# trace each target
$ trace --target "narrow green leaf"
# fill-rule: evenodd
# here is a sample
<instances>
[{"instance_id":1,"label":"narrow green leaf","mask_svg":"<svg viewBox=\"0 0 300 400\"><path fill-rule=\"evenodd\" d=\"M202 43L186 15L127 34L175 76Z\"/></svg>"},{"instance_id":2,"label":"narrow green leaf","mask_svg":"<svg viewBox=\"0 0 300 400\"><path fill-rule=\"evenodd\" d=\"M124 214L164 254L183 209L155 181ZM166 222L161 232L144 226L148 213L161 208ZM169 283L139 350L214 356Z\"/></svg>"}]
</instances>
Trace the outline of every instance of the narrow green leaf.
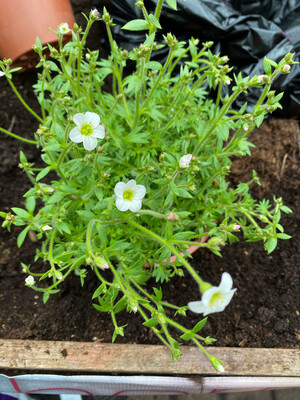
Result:
<instances>
[{"instance_id":1,"label":"narrow green leaf","mask_svg":"<svg viewBox=\"0 0 300 400\"><path fill-rule=\"evenodd\" d=\"M39 173L36 178L36 180L37 182L42 179L51 171L51 166L50 168L49 166L45 168L41 171Z\"/></svg>"},{"instance_id":2,"label":"narrow green leaf","mask_svg":"<svg viewBox=\"0 0 300 400\"><path fill-rule=\"evenodd\" d=\"M153 290L155 294L155 300L159 302L161 300L163 295L161 287L158 289L154 287L153 286Z\"/></svg>"},{"instance_id":3,"label":"narrow green leaf","mask_svg":"<svg viewBox=\"0 0 300 400\"><path fill-rule=\"evenodd\" d=\"M264 70L267 75L271 75L272 71L270 63L270 60L266 57L265 56L263 63Z\"/></svg>"},{"instance_id":4,"label":"narrow green leaf","mask_svg":"<svg viewBox=\"0 0 300 400\"><path fill-rule=\"evenodd\" d=\"M125 308L127 303L127 299L126 296L123 296L116 304L114 307L114 310L113 310L115 314L116 314L121 311Z\"/></svg>"},{"instance_id":5,"label":"narrow green leaf","mask_svg":"<svg viewBox=\"0 0 300 400\"><path fill-rule=\"evenodd\" d=\"M260 126L264 119L264 114L262 114L258 116L255 120L255 124L258 128Z\"/></svg>"},{"instance_id":6,"label":"narrow green leaf","mask_svg":"<svg viewBox=\"0 0 300 400\"><path fill-rule=\"evenodd\" d=\"M192 339L194 335L193 334L192 332L188 332L180 336L180 338L187 341Z\"/></svg>"},{"instance_id":7,"label":"narrow green leaf","mask_svg":"<svg viewBox=\"0 0 300 400\"><path fill-rule=\"evenodd\" d=\"M96 304L93 304L94 308L98 310L99 311L103 312L107 312L111 310L111 304L109 303L107 303L101 306Z\"/></svg>"},{"instance_id":8,"label":"narrow green leaf","mask_svg":"<svg viewBox=\"0 0 300 400\"><path fill-rule=\"evenodd\" d=\"M169 185L170 186L170 190L176 195L178 195L179 191L178 193L179 190L176 185L172 180Z\"/></svg>"},{"instance_id":9,"label":"narrow green leaf","mask_svg":"<svg viewBox=\"0 0 300 400\"><path fill-rule=\"evenodd\" d=\"M159 322L156 318L152 318L148 320L143 323L144 326L149 327L155 327Z\"/></svg>"},{"instance_id":10,"label":"narrow green leaf","mask_svg":"<svg viewBox=\"0 0 300 400\"><path fill-rule=\"evenodd\" d=\"M172 9L177 10L177 0L166 0L167 3Z\"/></svg>"},{"instance_id":11,"label":"narrow green leaf","mask_svg":"<svg viewBox=\"0 0 300 400\"><path fill-rule=\"evenodd\" d=\"M159 22L156 17L152 14L149 14L149 19L150 21L156 28L161 29L162 29L162 28Z\"/></svg>"},{"instance_id":12,"label":"narrow green leaf","mask_svg":"<svg viewBox=\"0 0 300 400\"><path fill-rule=\"evenodd\" d=\"M292 213L293 211L288 207L283 205L284 206L279 207L281 208L279 209L285 213Z\"/></svg>"},{"instance_id":13,"label":"narrow green leaf","mask_svg":"<svg viewBox=\"0 0 300 400\"><path fill-rule=\"evenodd\" d=\"M150 61L145 64L145 68L153 70L159 70L163 67L162 66L159 62L154 61Z\"/></svg>"},{"instance_id":14,"label":"narrow green leaf","mask_svg":"<svg viewBox=\"0 0 300 400\"><path fill-rule=\"evenodd\" d=\"M197 323L191 331L191 332L196 333L202 329L205 325L207 321L207 317L203 319Z\"/></svg>"},{"instance_id":15,"label":"narrow green leaf","mask_svg":"<svg viewBox=\"0 0 300 400\"><path fill-rule=\"evenodd\" d=\"M136 19L129 22L122 27L122 29L126 30L135 31L149 30L149 26L148 22L142 19Z\"/></svg>"},{"instance_id":16,"label":"narrow green leaf","mask_svg":"<svg viewBox=\"0 0 300 400\"><path fill-rule=\"evenodd\" d=\"M277 236L279 239L283 239L286 240L291 238L293 237L284 233L278 233Z\"/></svg>"},{"instance_id":17,"label":"narrow green leaf","mask_svg":"<svg viewBox=\"0 0 300 400\"><path fill-rule=\"evenodd\" d=\"M275 237L271 238L266 242L264 246L268 253L269 254L274 251L277 245L277 238L273 238Z\"/></svg>"},{"instance_id":18,"label":"narrow green leaf","mask_svg":"<svg viewBox=\"0 0 300 400\"><path fill-rule=\"evenodd\" d=\"M28 162L26 157L24 153L21 151L20 152L20 160L22 164L23 162L23 164Z\"/></svg>"},{"instance_id":19,"label":"narrow green leaf","mask_svg":"<svg viewBox=\"0 0 300 400\"><path fill-rule=\"evenodd\" d=\"M100 296L105 291L106 287L106 286L103 282L96 290L93 295L92 298L93 299Z\"/></svg>"},{"instance_id":20,"label":"narrow green leaf","mask_svg":"<svg viewBox=\"0 0 300 400\"><path fill-rule=\"evenodd\" d=\"M193 196L186 190L182 188L177 188L178 194L177 192L177 196L185 198L193 198Z\"/></svg>"},{"instance_id":21,"label":"narrow green leaf","mask_svg":"<svg viewBox=\"0 0 300 400\"><path fill-rule=\"evenodd\" d=\"M148 47L152 46L153 43L155 38L155 33L152 34L148 36L149 35L146 35L146 39L144 43L144 46L148 46Z\"/></svg>"},{"instance_id":22,"label":"narrow green leaf","mask_svg":"<svg viewBox=\"0 0 300 400\"><path fill-rule=\"evenodd\" d=\"M29 218L32 216L25 210L17 207L13 207L12 210L16 215L22 218L27 219L25 218Z\"/></svg>"},{"instance_id":23,"label":"narrow green leaf","mask_svg":"<svg viewBox=\"0 0 300 400\"><path fill-rule=\"evenodd\" d=\"M34 210L36 205L36 201L34 196L31 196L26 198L25 203L27 210L31 213L33 213Z\"/></svg>"},{"instance_id":24,"label":"narrow green leaf","mask_svg":"<svg viewBox=\"0 0 300 400\"><path fill-rule=\"evenodd\" d=\"M21 247L23 243L30 228L30 226L27 226L26 228L22 230L20 234L18 236L17 240L17 244L19 248Z\"/></svg>"},{"instance_id":25,"label":"narrow green leaf","mask_svg":"<svg viewBox=\"0 0 300 400\"><path fill-rule=\"evenodd\" d=\"M50 296L50 293L49 292L45 292L43 295L43 303L45 304L48 300Z\"/></svg>"},{"instance_id":26,"label":"narrow green leaf","mask_svg":"<svg viewBox=\"0 0 300 400\"><path fill-rule=\"evenodd\" d=\"M67 223L66 223L62 221L56 223L56 227L61 234L63 234L63 232L68 233L66 234L71 234L71 231Z\"/></svg>"}]
</instances>

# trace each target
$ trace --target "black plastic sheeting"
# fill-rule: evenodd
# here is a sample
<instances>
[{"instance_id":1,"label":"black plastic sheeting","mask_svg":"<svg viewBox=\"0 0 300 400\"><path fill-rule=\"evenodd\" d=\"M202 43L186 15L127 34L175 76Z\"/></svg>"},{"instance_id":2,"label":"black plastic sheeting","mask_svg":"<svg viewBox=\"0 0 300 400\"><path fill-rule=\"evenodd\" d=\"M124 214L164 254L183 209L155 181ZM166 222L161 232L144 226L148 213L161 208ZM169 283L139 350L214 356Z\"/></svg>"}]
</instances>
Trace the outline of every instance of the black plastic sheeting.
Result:
<instances>
[{"instance_id":1,"label":"black plastic sheeting","mask_svg":"<svg viewBox=\"0 0 300 400\"><path fill-rule=\"evenodd\" d=\"M264 0L260 1L250 0L177 0L177 12L166 5L162 8L161 23L163 30L159 32L160 37L170 31L180 40L187 41L190 37L199 38L201 42L214 41L213 51L229 57L229 65L234 67L234 72L252 76L264 73L263 66L263 60L265 56L277 62L281 60L287 52L295 53L294 60L300 62L300 0ZM120 29L130 20L137 18L143 18L142 13L135 5L136 0L112 0L106 5L116 24L114 28L114 38L122 48L131 49L138 46L144 39L145 32L133 32ZM292 66L290 74L278 75L273 84L273 88L277 91L284 91L285 95L281 101L284 108L283 116L300 116L300 64ZM246 99L250 108L256 101L260 92L256 89L246 95L246 98L240 99L240 106ZM144 0L147 11L154 12L157 0ZM163 48L158 55L160 60L164 59L168 50ZM103 3L101 0L93 0L93 5L101 7Z\"/></svg>"}]
</instances>

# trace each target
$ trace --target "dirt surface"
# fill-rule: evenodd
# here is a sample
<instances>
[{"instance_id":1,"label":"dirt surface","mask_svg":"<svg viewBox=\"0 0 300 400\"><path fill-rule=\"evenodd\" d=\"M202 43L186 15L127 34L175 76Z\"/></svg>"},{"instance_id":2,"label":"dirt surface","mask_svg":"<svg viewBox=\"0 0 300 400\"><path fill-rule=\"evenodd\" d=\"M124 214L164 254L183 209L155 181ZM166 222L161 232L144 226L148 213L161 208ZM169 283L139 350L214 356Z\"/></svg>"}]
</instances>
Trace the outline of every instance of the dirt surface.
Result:
<instances>
[{"instance_id":1,"label":"dirt surface","mask_svg":"<svg viewBox=\"0 0 300 400\"><path fill-rule=\"evenodd\" d=\"M293 215L284 215L282 222L286 233L294 237L290 240L280 242L275 252L269 255L264 251L262 243L246 243L242 241L225 247L220 258L203 249L195 254L193 262L203 278L217 285L224 270L230 273L238 289L231 303L224 312L209 316L208 322L201 334L218 338L216 346L267 347L298 347L300 336L300 299L299 288L300 266L300 241L299 237L300 221L300 130L298 121L271 119L251 134L251 141L256 145L251 158L237 159L233 165L232 182L247 181L255 168L263 186L253 188L253 195L260 199L264 197L272 199L273 194L284 198L284 203L293 210ZM24 276L21 272L20 262L33 264L35 249L28 239L19 250L16 244L16 239L20 229L13 227L11 234L0 228L0 338L89 341L111 341L112 323L108 314L100 313L93 308L91 297L98 284L91 271L87 278L83 289L77 276L72 276L62 285L61 292L51 297L47 304L42 305L42 295L24 286ZM12 206L23 206L23 194L31 187L26 177L18 167L19 151L24 151L29 161L39 163L39 153L34 146L21 143L0 133L0 210L8 211ZM30 137L39 125L22 107L11 91L5 79L0 79L0 126L25 137ZM160 343L150 330L142 326L138 315L124 313L117 314L119 326L128 323L124 338L118 337L117 343ZM189 278L176 278L162 288L166 300L184 306L189 301L199 299L198 286ZM39 109L31 88L36 79L36 72L18 74L13 81L30 105L37 110ZM180 320L189 326L193 326L200 317L188 311L187 317ZM77 2L73 1L76 18L80 20Z\"/></svg>"}]
</instances>

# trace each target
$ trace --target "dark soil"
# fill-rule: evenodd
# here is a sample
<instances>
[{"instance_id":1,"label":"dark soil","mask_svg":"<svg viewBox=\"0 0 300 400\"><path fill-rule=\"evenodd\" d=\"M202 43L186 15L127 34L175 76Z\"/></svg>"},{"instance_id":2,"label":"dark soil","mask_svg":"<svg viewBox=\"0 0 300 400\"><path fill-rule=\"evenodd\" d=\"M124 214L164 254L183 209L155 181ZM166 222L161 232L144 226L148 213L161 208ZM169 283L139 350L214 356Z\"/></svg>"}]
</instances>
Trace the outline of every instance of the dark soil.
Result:
<instances>
[{"instance_id":1,"label":"dark soil","mask_svg":"<svg viewBox=\"0 0 300 400\"><path fill-rule=\"evenodd\" d=\"M282 197L285 204L293 210L293 214L283 216L282 221L286 233L294 237L290 240L280 242L275 252L269 255L264 251L262 243L247 243L243 241L224 247L222 259L203 249L195 254L193 263L204 279L218 285L223 271L230 272L238 289L231 303L223 313L210 315L202 334L218 338L216 346L265 347L298 347L300 336L300 298L299 289L300 267L300 241L299 237L300 223L300 129L298 120L270 119L252 133L250 139L256 146L251 157L235 160L232 169L232 182L236 183L250 179L254 168L260 177L262 186L253 187L253 195L260 199L265 197L272 200L273 195ZM19 250L15 241L20 230L14 226L11 233L0 228L0 338L87 341L111 341L112 325L109 314L100 313L93 308L91 297L98 284L92 272L87 277L84 288L81 287L79 277L73 276L61 285L61 293L51 296L47 304L43 305L41 295L24 286L25 277L21 272L20 261L32 265L35 252L34 244L28 239ZM21 143L0 133L0 211L9 211L10 207L23 205L23 195L30 187L28 180L18 167L19 151L23 150L29 161L39 163L39 152L34 146ZM11 91L5 79L0 79L0 126L25 137L31 137L38 126L35 120L25 111ZM143 327L138 315L124 313L117 314L119 326L128 323L124 338L118 337L116 342L131 343L160 343L150 329ZM197 286L189 277L173 279L168 285L163 285L164 299L182 306L200 297ZM36 79L35 71L16 75L13 81L32 108L39 109L31 88ZM192 327L200 318L188 311L187 317L181 321ZM81 23L78 5L73 1L77 19ZM101 33L96 28L95 35Z\"/></svg>"}]
</instances>

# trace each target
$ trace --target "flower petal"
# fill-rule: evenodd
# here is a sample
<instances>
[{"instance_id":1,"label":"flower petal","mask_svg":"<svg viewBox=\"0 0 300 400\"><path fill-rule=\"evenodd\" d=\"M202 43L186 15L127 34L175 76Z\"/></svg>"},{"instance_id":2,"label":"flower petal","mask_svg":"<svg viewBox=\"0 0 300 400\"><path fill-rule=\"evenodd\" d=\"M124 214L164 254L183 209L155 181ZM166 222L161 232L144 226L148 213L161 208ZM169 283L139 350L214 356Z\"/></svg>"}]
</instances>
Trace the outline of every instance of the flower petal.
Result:
<instances>
[{"instance_id":1,"label":"flower petal","mask_svg":"<svg viewBox=\"0 0 300 400\"><path fill-rule=\"evenodd\" d=\"M194 302L189 302L188 305L189 309L193 312L198 313L203 313L205 309L204 305L203 305L202 301L192 301Z\"/></svg>"},{"instance_id":2,"label":"flower petal","mask_svg":"<svg viewBox=\"0 0 300 400\"><path fill-rule=\"evenodd\" d=\"M230 274L226 272L225 271L222 275L221 282L219 286L219 290L223 292L227 292L231 290L233 283L233 282L232 278Z\"/></svg>"},{"instance_id":3,"label":"flower petal","mask_svg":"<svg viewBox=\"0 0 300 400\"><path fill-rule=\"evenodd\" d=\"M127 182L126 186L126 190L127 189L135 191L136 189L136 181L133 179L131 179L131 180Z\"/></svg>"},{"instance_id":4,"label":"flower petal","mask_svg":"<svg viewBox=\"0 0 300 400\"><path fill-rule=\"evenodd\" d=\"M115 186L114 191L117 197L118 197L123 199L123 193L125 189L126 185L124 182L118 182Z\"/></svg>"},{"instance_id":5,"label":"flower petal","mask_svg":"<svg viewBox=\"0 0 300 400\"><path fill-rule=\"evenodd\" d=\"M100 116L98 114L91 112L86 112L85 115L86 121L90 122L91 123L93 128L95 128L99 125L100 121Z\"/></svg>"},{"instance_id":6,"label":"flower petal","mask_svg":"<svg viewBox=\"0 0 300 400\"><path fill-rule=\"evenodd\" d=\"M82 113L78 113L73 116L73 121L74 121L76 125L80 127L85 121L85 115Z\"/></svg>"},{"instance_id":7,"label":"flower petal","mask_svg":"<svg viewBox=\"0 0 300 400\"><path fill-rule=\"evenodd\" d=\"M206 307L210 307L209 306L211 299L215 294L220 292L220 291L219 287L217 287L213 286L204 292L202 296L202 302Z\"/></svg>"},{"instance_id":8,"label":"flower petal","mask_svg":"<svg viewBox=\"0 0 300 400\"><path fill-rule=\"evenodd\" d=\"M79 143L83 141L83 136L80 132L78 128L78 127L74 128L73 128L70 132L69 136L71 140L72 141L76 143Z\"/></svg>"},{"instance_id":9,"label":"flower petal","mask_svg":"<svg viewBox=\"0 0 300 400\"><path fill-rule=\"evenodd\" d=\"M123 212L128 210L130 205L130 201L126 200L122 198L118 198L117 196L116 202L116 206L119 210Z\"/></svg>"},{"instance_id":10,"label":"flower petal","mask_svg":"<svg viewBox=\"0 0 300 400\"><path fill-rule=\"evenodd\" d=\"M103 126L101 125L100 125L95 128L94 128L93 132L93 136L98 138L103 139L105 136L105 130Z\"/></svg>"},{"instance_id":11,"label":"flower petal","mask_svg":"<svg viewBox=\"0 0 300 400\"><path fill-rule=\"evenodd\" d=\"M142 205L142 204L141 200L137 199L133 199L133 200L128 203L130 203L129 207L130 211L135 212L139 211L141 209Z\"/></svg>"},{"instance_id":12,"label":"flower petal","mask_svg":"<svg viewBox=\"0 0 300 400\"><path fill-rule=\"evenodd\" d=\"M97 144L97 138L95 138L92 136L83 136L83 145L86 150L90 151L96 148Z\"/></svg>"},{"instance_id":13,"label":"flower petal","mask_svg":"<svg viewBox=\"0 0 300 400\"><path fill-rule=\"evenodd\" d=\"M145 186L141 185L136 185L134 196L134 199L142 199L145 195L146 194L146 190Z\"/></svg>"},{"instance_id":14,"label":"flower petal","mask_svg":"<svg viewBox=\"0 0 300 400\"><path fill-rule=\"evenodd\" d=\"M233 289L229 291L226 296L224 300L224 310L230 302L234 294L237 289Z\"/></svg>"}]
</instances>

